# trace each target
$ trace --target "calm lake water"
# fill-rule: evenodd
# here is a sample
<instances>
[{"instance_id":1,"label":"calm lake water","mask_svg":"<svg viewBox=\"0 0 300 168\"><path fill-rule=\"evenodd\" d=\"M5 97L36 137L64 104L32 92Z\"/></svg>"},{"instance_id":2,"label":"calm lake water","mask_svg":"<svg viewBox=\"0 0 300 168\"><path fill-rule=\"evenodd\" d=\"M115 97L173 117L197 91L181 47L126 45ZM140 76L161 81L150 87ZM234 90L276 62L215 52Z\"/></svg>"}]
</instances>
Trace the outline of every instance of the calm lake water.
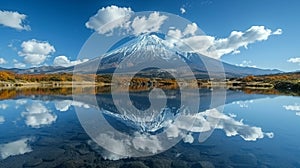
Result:
<instances>
[{"instance_id":1,"label":"calm lake water","mask_svg":"<svg viewBox=\"0 0 300 168\"><path fill-rule=\"evenodd\" d=\"M79 95L77 100L73 100L71 95L66 94L62 95L57 94L47 95L37 93L31 94L20 94L0 100L0 167L126 167L239 167L300 167L300 97L256 94L246 94L240 91L227 91L225 105L221 106L210 107L212 90L200 89L200 103L199 112L187 113L180 104L179 91L173 90L165 91L168 97L167 106L155 114L143 114L141 119L137 113L133 113L129 110L121 112L113 105L118 102L123 103L122 99L114 102L110 93L100 93L95 96L87 94ZM101 146L91 139L78 118L84 112L88 115L95 112L102 116L100 124L101 128L97 128L101 142L108 146ZM150 104L147 92L133 92L130 98L135 107L142 110L149 108ZM181 140L173 146L165 150L164 143L158 138L152 138L167 127L173 128L165 141L169 142L173 137L179 137ZM133 135L133 143L109 133L105 132L104 121L119 132ZM145 150L149 156L139 157L132 157L131 147L137 150ZM186 96L185 100L194 101L192 93L199 90L192 90L190 98ZM184 119L191 119L191 122L177 122L180 117ZM150 134L147 140L138 138L144 136L146 132ZM119 155L125 151L129 155ZM106 149L113 149L115 154Z\"/></svg>"}]
</instances>

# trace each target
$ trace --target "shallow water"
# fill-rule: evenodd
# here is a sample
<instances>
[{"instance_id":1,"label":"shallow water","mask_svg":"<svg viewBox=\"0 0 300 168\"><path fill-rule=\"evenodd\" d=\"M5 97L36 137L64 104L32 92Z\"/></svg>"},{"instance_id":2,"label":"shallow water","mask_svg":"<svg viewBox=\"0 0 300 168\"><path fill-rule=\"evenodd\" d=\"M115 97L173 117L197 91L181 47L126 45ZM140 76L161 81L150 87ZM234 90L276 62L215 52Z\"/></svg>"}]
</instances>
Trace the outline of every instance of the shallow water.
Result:
<instances>
[{"instance_id":1,"label":"shallow water","mask_svg":"<svg viewBox=\"0 0 300 168\"><path fill-rule=\"evenodd\" d=\"M103 93L95 95L86 94L77 96L73 101L73 96L63 95L42 95L38 94L26 95L19 95L15 97L0 100L0 167L135 167L253 167L300 167L299 155L300 151L300 131L299 127L300 121L300 97L253 94L246 94L240 91L227 91L225 105L219 104L211 107L212 91L203 88L200 92L200 104L198 112L187 112L188 107L182 107L180 103L181 99L179 91L174 90L164 91L168 98L164 109L155 113L137 113L124 108L126 113L118 111L116 103L125 106L122 97L114 101L110 93ZM136 108L142 110L147 110L153 102L148 99L149 93L145 92L133 92L130 98ZM96 127L98 139L89 137L95 133L87 131L82 115L90 120L88 124L101 127ZM132 136L126 139L106 131L106 123L119 132ZM168 128L172 128L165 140L153 136L162 133ZM192 90L187 97L182 97L187 101L192 102L196 100L193 94L199 90ZM100 118L94 121L91 117L93 113L99 114ZM173 140L177 142L170 146L164 145ZM146 155L142 157L134 157L137 153ZM162 97L155 97L154 101L161 101Z\"/></svg>"}]
</instances>

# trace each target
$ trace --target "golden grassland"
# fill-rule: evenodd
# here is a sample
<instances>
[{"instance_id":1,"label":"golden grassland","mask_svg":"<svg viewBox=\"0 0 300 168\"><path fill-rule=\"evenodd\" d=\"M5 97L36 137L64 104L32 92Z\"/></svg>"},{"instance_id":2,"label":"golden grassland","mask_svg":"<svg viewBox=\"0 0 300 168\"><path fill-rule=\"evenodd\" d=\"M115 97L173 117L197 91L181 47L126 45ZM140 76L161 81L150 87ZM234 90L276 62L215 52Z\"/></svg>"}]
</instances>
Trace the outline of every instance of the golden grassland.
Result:
<instances>
[{"instance_id":1,"label":"golden grassland","mask_svg":"<svg viewBox=\"0 0 300 168\"><path fill-rule=\"evenodd\" d=\"M145 91L150 90L155 87L165 89L178 89L179 87L198 88L209 88L218 86L233 89L243 90L246 94L275 94L300 95L300 73L293 73L259 76L249 76L242 78L232 78L225 81L216 81L216 82L205 79L198 79L197 81L187 80L182 81L173 79L159 78L135 77L131 79L124 75L116 76L112 82L112 76L107 74L96 75L90 74L69 74L65 73L57 74L18 74L8 71L0 71L0 99L12 98L21 95L25 96L34 94L43 95L57 95L86 94L104 93L105 92L116 91L120 92L125 91L137 91Z\"/></svg>"}]
</instances>

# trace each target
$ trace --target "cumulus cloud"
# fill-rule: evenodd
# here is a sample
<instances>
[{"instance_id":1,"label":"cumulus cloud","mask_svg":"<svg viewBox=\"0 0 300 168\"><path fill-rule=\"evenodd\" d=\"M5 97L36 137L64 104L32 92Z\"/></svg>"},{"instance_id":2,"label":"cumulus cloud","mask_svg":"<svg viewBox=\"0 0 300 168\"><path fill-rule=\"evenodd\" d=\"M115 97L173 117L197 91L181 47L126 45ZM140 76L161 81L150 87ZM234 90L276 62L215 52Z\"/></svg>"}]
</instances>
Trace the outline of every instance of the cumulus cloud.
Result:
<instances>
[{"instance_id":1,"label":"cumulus cloud","mask_svg":"<svg viewBox=\"0 0 300 168\"><path fill-rule=\"evenodd\" d=\"M231 53L236 54L240 53L240 48L243 47L247 49L248 45L256 42L263 41L267 40L271 35L279 35L283 32L280 28L273 32L269 29L262 26L253 26L244 32L240 31L232 31L227 38L218 38L206 35L195 35L190 32L196 32L197 28L196 22L192 24L188 24L184 31L171 29L169 30L168 34L171 38L167 38L167 42L171 44L170 46L178 46L182 50L188 52L195 52L215 58L219 58L226 54L230 54ZM174 40L174 38L177 39L179 40ZM169 40L173 38L173 40Z\"/></svg>"},{"instance_id":2,"label":"cumulus cloud","mask_svg":"<svg viewBox=\"0 0 300 168\"><path fill-rule=\"evenodd\" d=\"M49 55L55 52L55 48L52 45L45 41L39 41L35 39L31 39L33 40L30 40L22 42L21 47L22 49L23 50L18 52L18 55L24 57L24 61L33 65L39 65L44 62Z\"/></svg>"},{"instance_id":3,"label":"cumulus cloud","mask_svg":"<svg viewBox=\"0 0 300 168\"><path fill-rule=\"evenodd\" d=\"M17 12L9 11L4 11L0 10L0 25L1 25L12 28L19 30L30 30L30 26L29 25L25 25L24 22L27 16L25 14L21 14Z\"/></svg>"},{"instance_id":4,"label":"cumulus cloud","mask_svg":"<svg viewBox=\"0 0 300 168\"><path fill-rule=\"evenodd\" d=\"M100 34L110 34L112 33L114 29L122 27L128 27L128 22L130 18L130 16L134 13L131 9L131 8L122 7L118 7L114 5L111 6L105 7L104 7L98 10L97 14L89 18L89 20L85 25L86 27L95 31L99 33Z\"/></svg>"},{"instance_id":5,"label":"cumulus cloud","mask_svg":"<svg viewBox=\"0 0 300 168\"><path fill-rule=\"evenodd\" d=\"M91 107L87 104L81 102L70 100L61 100L63 101L58 101L54 103L56 110L63 112L67 111L70 107L71 106L81 107L85 108L89 108Z\"/></svg>"},{"instance_id":6,"label":"cumulus cloud","mask_svg":"<svg viewBox=\"0 0 300 168\"><path fill-rule=\"evenodd\" d=\"M0 124L4 123L5 122L5 118L2 116L0 116Z\"/></svg>"},{"instance_id":7,"label":"cumulus cloud","mask_svg":"<svg viewBox=\"0 0 300 168\"><path fill-rule=\"evenodd\" d=\"M66 56L58 56L54 58L53 64L56 66L60 66L67 67L76 65L82 63L86 62L90 59L77 60L73 61L69 60Z\"/></svg>"},{"instance_id":8,"label":"cumulus cloud","mask_svg":"<svg viewBox=\"0 0 300 168\"><path fill-rule=\"evenodd\" d=\"M7 109L8 105L9 104L3 104L5 103L1 104L0 105L0 109L4 110Z\"/></svg>"},{"instance_id":9,"label":"cumulus cloud","mask_svg":"<svg viewBox=\"0 0 300 168\"><path fill-rule=\"evenodd\" d=\"M295 58L291 58L287 60L287 62L294 63L299 63L300 65L300 57L293 57Z\"/></svg>"},{"instance_id":10,"label":"cumulus cloud","mask_svg":"<svg viewBox=\"0 0 300 168\"><path fill-rule=\"evenodd\" d=\"M5 159L9 157L10 156L12 156L24 154L32 151L31 146L30 148L29 142L33 140L30 138L24 138L16 141L15 141L3 144L0 144L0 155L2 159Z\"/></svg>"},{"instance_id":11,"label":"cumulus cloud","mask_svg":"<svg viewBox=\"0 0 300 168\"><path fill-rule=\"evenodd\" d=\"M236 64L236 66L247 67L251 67L256 68L257 66L252 64L252 61L247 60L243 60L242 63L238 64Z\"/></svg>"},{"instance_id":12,"label":"cumulus cloud","mask_svg":"<svg viewBox=\"0 0 300 168\"><path fill-rule=\"evenodd\" d=\"M57 117L56 115L51 113L44 105L39 102L36 102L30 105L25 108L26 111L22 113L22 116L25 117L25 121L26 125L35 128L39 128L46 125L49 125L56 121Z\"/></svg>"},{"instance_id":13,"label":"cumulus cloud","mask_svg":"<svg viewBox=\"0 0 300 168\"><path fill-rule=\"evenodd\" d=\"M144 33L153 32L157 32L160 28L160 27L164 22L167 18L168 17L164 15L160 15L160 13L158 12L154 12L150 14L148 18L146 16L138 17L140 16L135 17L132 23L133 32L136 36L137 35Z\"/></svg>"},{"instance_id":14,"label":"cumulus cloud","mask_svg":"<svg viewBox=\"0 0 300 168\"><path fill-rule=\"evenodd\" d=\"M0 64L6 64L7 62L4 58L0 58Z\"/></svg>"},{"instance_id":15,"label":"cumulus cloud","mask_svg":"<svg viewBox=\"0 0 300 168\"><path fill-rule=\"evenodd\" d=\"M186 11L182 6L180 9L181 14L187 13L186 12Z\"/></svg>"},{"instance_id":16,"label":"cumulus cloud","mask_svg":"<svg viewBox=\"0 0 300 168\"><path fill-rule=\"evenodd\" d=\"M118 29L124 31L129 32L135 35L138 35L143 33L156 32L158 31L163 23L167 18L168 16L162 15L158 12L153 12L148 15L150 16L137 16L133 18L132 17L134 13L130 8L123 7L119 7L112 5L113 6L104 7L98 10L97 14L89 18L89 21L85 24L87 28L89 28L95 31L100 34L111 35L113 34L114 30Z\"/></svg>"}]
</instances>

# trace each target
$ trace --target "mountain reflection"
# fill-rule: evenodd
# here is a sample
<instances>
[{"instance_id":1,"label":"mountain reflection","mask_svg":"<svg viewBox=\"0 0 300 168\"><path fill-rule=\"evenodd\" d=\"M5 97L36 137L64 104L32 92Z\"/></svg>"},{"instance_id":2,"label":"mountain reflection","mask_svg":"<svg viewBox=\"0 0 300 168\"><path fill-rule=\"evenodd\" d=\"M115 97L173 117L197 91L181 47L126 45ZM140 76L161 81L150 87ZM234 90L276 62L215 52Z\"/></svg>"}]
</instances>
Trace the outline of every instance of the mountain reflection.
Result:
<instances>
[{"instance_id":1,"label":"mountain reflection","mask_svg":"<svg viewBox=\"0 0 300 168\"><path fill-rule=\"evenodd\" d=\"M192 104L196 101L194 92L200 90L192 90L184 95L187 97L181 97L180 91L176 90L164 90L165 98L161 93L152 95L147 91L130 93L130 101L124 101L123 96L123 92L117 92L114 100L111 93L103 93L94 95L89 93L72 96L66 94L62 95L56 94L49 95L37 93L19 96L12 101L7 100L1 101L1 109L18 111L20 117L8 122L6 114L1 114L0 119L0 124L4 125L12 122L17 123L22 119L25 125L36 130L53 126L57 121L60 116L59 112L76 111L82 125L87 124L95 128L92 132L86 131L93 141L89 140L88 143L93 150L100 152L103 158L114 160L142 155L151 155L160 153L168 149L181 140L185 143L191 144L196 143L203 143L215 129L219 130L223 130L227 137L237 136L241 137L244 141L256 141L265 137L271 138L274 136L272 132L264 132L262 128L245 123L241 120L236 120L236 115L222 113L219 109L222 103L211 106L212 94L212 90L204 89L200 91L200 98L199 111L195 111L190 106L181 106L181 98ZM32 151L28 143L30 139L23 138L17 141L7 142L1 145L1 157L4 159L10 156L26 153ZM245 95L241 96L242 92L227 91L227 95L226 104L230 103L241 105L246 108L245 103L252 103L254 98L258 98L261 96ZM151 108L152 103L160 104L159 108ZM81 120L83 116L87 118L86 123ZM128 108L130 103L136 108ZM120 110L117 106L123 107Z\"/></svg>"}]
</instances>

